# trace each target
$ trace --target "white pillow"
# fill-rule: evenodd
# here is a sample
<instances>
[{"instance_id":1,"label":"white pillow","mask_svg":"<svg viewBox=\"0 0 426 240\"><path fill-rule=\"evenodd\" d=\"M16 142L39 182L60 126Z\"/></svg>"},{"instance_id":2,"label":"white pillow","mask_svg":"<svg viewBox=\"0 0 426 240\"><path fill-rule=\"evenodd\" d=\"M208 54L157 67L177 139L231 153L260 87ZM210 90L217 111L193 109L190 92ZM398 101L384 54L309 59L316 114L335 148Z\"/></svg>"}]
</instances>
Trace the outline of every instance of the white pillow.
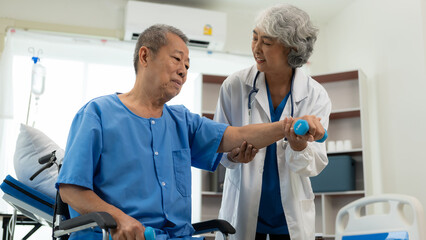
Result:
<instances>
[{"instance_id":1,"label":"white pillow","mask_svg":"<svg viewBox=\"0 0 426 240\"><path fill-rule=\"evenodd\" d=\"M15 153L14 156L14 164L16 175L19 181L30 187L39 191L55 199L56 193L55 185L58 174L58 169L56 165L51 166L50 168L46 169L31 181L29 178L37 171L45 165L39 164L38 159L56 150L57 163L59 164L62 160L64 156L64 150L59 147L59 146L43 133L39 130L21 123L20 129L20 133L17 140Z\"/></svg>"}]
</instances>

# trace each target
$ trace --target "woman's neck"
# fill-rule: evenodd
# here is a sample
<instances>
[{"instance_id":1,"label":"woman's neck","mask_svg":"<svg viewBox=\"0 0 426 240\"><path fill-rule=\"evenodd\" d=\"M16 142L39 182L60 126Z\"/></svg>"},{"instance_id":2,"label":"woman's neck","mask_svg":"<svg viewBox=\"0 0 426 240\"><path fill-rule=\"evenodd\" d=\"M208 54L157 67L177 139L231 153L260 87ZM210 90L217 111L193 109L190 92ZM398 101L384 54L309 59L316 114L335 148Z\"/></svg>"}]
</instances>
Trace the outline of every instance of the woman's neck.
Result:
<instances>
[{"instance_id":1,"label":"woman's neck","mask_svg":"<svg viewBox=\"0 0 426 240\"><path fill-rule=\"evenodd\" d=\"M265 76L267 80L268 84L268 86L273 87L277 87L285 85L291 85L291 82L293 75L294 70L290 68L284 70L276 72L265 72Z\"/></svg>"},{"instance_id":2,"label":"woman's neck","mask_svg":"<svg viewBox=\"0 0 426 240\"><path fill-rule=\"evenodd\" d=\"M291 89L291 83L293 76L294 69L290 69L290 71L281 72L275 73L265 73L265 76L268 86L274 108L276 108L290 91Z\"/></svg>"}]
</instances>

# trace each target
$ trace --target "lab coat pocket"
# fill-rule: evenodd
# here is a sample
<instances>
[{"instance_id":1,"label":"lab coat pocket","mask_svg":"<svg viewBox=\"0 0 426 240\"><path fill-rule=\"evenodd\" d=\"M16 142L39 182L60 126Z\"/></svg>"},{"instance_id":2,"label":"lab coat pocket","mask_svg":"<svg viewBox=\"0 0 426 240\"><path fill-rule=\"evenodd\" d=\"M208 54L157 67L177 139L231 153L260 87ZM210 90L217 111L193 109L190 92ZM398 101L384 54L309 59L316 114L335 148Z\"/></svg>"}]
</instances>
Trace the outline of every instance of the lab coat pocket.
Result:
<instances>
[{"instance_id":1,"label":"lab coat pocket","mask_svg":"<svg viewBox=\"0 0 426 240\"><path fill-rule=\"evenodd\" d=\"M191 162L190 149L180 149L182 150L177 150L173 151L173 159L175 178L176 183L176 187L179 193L184 197L192 196L191 195Z\"/></svg>"},{"instance_id":2,"label":"lab coat pocket","mask_svg":"<svg viewBox=\"0 0 426 240\"><path fill-rule=\"evenodd\" d=\"M232 187L236 189L239 189L239 184L241 180L241 164L239 164L236 168L232 169L226 169L225 181L226 180L228 180L230 184L234 185Z\"/></svg>"},{"instance_id":3,"label":"lab coat pocket","mask_svg":"<svg viewBox=\"0 0 426 240\"><path fill-rule=\"evenodd\" d=\"M223 193L224 198L222 200L221 212L220 217L228 221L234 226L235 226L236 222L236 215L238 207L240 190L239 189L238 185L235 181L236 176L234 175L238 175L239 171L236 171L236 169L232 169L232 170L227 169L227 172L225 176L224 191L223 189L224 195Z\"/></svg>"}]
</instances>

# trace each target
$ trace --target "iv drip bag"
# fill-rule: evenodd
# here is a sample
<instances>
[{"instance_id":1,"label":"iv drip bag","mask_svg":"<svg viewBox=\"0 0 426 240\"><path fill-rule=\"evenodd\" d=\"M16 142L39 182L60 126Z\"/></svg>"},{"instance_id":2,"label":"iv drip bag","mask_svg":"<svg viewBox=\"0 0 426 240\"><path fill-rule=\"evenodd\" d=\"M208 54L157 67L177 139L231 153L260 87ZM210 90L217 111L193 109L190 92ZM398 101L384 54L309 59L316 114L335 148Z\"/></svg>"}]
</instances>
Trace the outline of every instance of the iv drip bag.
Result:
<instances>
[{"instance_id":1,"label":"iv drip bag","mask_svg":"<svg viewBox=\"0 0 426 240\"><path fill-rule=\"evenodd\" d=\"M43 66L39 63L40 59L37 57L32 57L34 64L32 68L31 90L32 93L37 97L43 94L45 86L45 77L46 71L44 66Z\"/></svg>"}]
</instances>

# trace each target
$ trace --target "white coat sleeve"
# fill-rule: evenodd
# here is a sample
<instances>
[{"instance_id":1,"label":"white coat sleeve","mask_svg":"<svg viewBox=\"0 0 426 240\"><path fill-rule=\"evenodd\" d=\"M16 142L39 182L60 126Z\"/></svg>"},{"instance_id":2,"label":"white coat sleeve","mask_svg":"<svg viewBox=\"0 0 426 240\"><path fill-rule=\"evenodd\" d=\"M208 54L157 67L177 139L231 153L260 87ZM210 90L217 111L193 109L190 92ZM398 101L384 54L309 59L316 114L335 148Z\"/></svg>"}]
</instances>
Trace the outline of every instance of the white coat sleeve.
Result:
<instances>
[{"instance_id":1,"label":"white coat sleeve","mask_svg":"<svg viewBox=\"0 0 426 240\"><path fill-rule=\"evenodd\" d=\"M232 104L231 97L231 87L228 81L231 76L226 79L225 80L220 89L218 101L216 109L213 120L217 122L229 124L232 122L231 109ZM221 164L225 167L228 168L232 168L230 169L237 167L240 163L233 162L228 159L227 154L228 153L224 153L221 160Z\"/></svg>"},{"instance_id":2,"label":"white coat sleeve","mask_svg":"<svg viewBox=\"0 0 426 240\"><path fill-rule=\"evenodd\" d=\"M325 142L321 143L315 142L308 142L307 146L304 150L300 151L294 151L289 145L286 149L285 156L286 154L286 160L290 168L290 170L302 176L309 177L315 176L319 174L325 168L328 163L328 160L325 146ZM307 112L302 112L298 116L310 115L314 115L321 118L321 122L324 128L328 129L329 120L329 116L331 111L331 102L326 91L321 87L316 86L318 93L311 94L309 104L312 106L306 107Z\"/></svg>"}]
</instances>

